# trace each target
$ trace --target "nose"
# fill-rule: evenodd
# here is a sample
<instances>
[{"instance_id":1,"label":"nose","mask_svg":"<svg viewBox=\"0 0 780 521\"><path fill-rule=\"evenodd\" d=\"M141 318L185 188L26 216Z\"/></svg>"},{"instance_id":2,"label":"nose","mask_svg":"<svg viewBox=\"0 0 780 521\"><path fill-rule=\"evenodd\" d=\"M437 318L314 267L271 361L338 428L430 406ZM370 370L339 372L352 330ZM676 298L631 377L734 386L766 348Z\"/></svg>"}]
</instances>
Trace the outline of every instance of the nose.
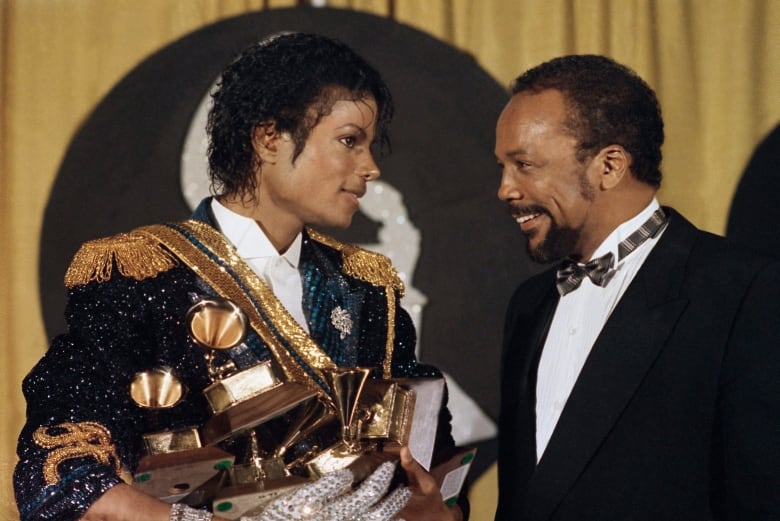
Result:
<instances>
[{"instance_id":1,"label":"nose","mask_svg":"<svg viewBox=\"0 0 780 521\"><path fill-rule=\"evenodd\" d=\"M504 170L502 173L501 179L497 193L497 197L502 201L509 201L522 199L523 195L520 187L512 175Z\"/></svg>"},{"instance_id":2,"label":"nose","mask_svg":"<svg viewBox=\"0 0 780 521\"><path fill-rule=\"evenodd\" d=\"M379 168L374 159L372 154L369 152L366 158L357 168L356 173L358 175L367 181L371 181L375 180L379 178L381 174Z\"/></svg>"}]
</instances>

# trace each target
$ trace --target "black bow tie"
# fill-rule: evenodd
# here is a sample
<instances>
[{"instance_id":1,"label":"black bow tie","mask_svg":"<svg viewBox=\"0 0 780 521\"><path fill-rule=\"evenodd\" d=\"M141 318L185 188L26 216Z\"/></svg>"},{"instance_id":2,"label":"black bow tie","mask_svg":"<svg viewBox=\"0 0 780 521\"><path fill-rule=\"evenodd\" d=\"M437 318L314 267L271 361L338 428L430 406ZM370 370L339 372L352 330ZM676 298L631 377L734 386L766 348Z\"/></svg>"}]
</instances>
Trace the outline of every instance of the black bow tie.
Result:
<instances>
[{"instance_id":1,"label":"black bow tie","mask_svg":"<svg viewBox=\"0 0 780 521\"><path fill-rule=\"evenodd\" d=\"M614 261L614 254L610 252L600 257L592 260L585 264L579 264L569 259L564 260L557 272L556 286L561 297L579 287L586 276L590 278L595 285L605 287L614 273L613 267ZM646 240L657 235L665 226L668 218L660 207L653 214L643 225L618 245L619 262Z\"/></svg>"},{"instance_id":2,"label":"black bow tie","mask_svg":"<svg viewBox=\"0 0 780 521\"><path fill-rule=\"evenodd\" d=\"M595 284L604 288L611 278L613 273L614 256L612 252L608 253L600 257L594 259L585 264L579 264L569 259L563 261L561 268L557 271L556 286L560 295L562 296L579 287L586 276Z\"/></svg>"}]
</instances>

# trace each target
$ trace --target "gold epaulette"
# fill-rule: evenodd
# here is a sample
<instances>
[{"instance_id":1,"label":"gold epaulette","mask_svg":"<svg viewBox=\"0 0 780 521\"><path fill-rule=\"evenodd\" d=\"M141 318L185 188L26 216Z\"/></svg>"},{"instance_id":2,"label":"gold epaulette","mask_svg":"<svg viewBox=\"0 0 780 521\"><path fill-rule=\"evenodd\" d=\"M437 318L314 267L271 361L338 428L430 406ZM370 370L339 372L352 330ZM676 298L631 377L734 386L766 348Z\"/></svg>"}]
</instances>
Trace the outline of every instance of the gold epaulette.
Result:
<instances>
[{"instance_id":1,"label":"gold epaulette","mask_svg":"<svg viewBox=\"0 0 780 521\"><path fill-rule=\"evenodd\" d=\"M75 255L65 275L65 286L71 288L93 282L104 282L110 280L114 263L121 274L139 281L153 277L174 267L177 263L176 258L152 238L138 233L130 232L90 241L84 243Z\"/></svg>"},{"instance_id":2,"label":"gold epaulette","mask_svg":"<svg viewBox=\"0 0 780 521\"><path fill-rule=\"evenodd\" d=\"M403 298L404 292L404 284L390 260L387 256L345 243L307 227L307 232L312 239L334 249L342 253L344 273L377 286L392 286Z\"/></svg>"}]
</instances>

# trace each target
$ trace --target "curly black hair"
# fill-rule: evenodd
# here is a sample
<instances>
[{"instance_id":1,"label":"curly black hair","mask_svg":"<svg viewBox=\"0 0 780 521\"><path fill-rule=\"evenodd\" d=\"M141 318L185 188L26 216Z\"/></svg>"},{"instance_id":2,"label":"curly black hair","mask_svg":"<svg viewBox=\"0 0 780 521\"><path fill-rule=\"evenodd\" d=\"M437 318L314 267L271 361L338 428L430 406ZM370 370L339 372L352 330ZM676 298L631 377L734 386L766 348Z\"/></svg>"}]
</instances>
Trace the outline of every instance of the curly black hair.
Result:
<instances>
[{"instance_id":1,"label":"curly black hair","mask_svg":"<svg viewBox=\"0 0 780 521\"><path fill-rule=\"evenodd\" d=\"M273 122L277 131L290 133L294 146L293 162L304 148L310 132L331 109L336 101L346 99L353 100L374 99L378 108L375 144L382 150L389 149L388 127L393 114L393 103L389 89L379 73L344 43L321 35L305 33L285 33L270 37L243 50L224 70L212 95L213 105L208 115L207 128L209 138L208 159L212 190L222 195L253 195L256 187L255 172L260 160L252 148L252 133L258 125Z\"/></svg>"},{"instance_id":2,"label":"curly black hair","mask_svg":"<svg viewBox=\"0 0 780 521\"><path fill-rule=\"evenodd\" d=\"M664 141L664 126L659 103L653 90L631 69L607 57L596 55L571 55L556 58L530 69L518 77L512 84L511 93L515 94L526 91L537 92L549 89L559 90L564 96L570 113L565 124L579 140L578 159L582 162L610 144L618 144L627 150L632 158L631 171L637 179L655 187L660 187L662 175L660 168L662 157L661 147Z\"/></svg>"}]
</instances>

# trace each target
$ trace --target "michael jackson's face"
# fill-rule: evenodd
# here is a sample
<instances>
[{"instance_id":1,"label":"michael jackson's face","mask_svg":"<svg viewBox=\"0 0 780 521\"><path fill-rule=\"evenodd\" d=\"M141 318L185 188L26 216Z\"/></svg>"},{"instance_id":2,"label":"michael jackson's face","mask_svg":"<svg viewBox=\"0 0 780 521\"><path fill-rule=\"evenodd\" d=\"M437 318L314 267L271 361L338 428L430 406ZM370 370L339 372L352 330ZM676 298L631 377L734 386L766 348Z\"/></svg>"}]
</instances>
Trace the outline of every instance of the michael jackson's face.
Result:
<instances>
[{"instance_id":1,"label":"michael jackson's face","mask_svg":"<svg viewBox=\"0 0 780 521\"><path fill-rule=\"evenodd\" d=\"M367 182L378 178L380 174L370 148L375 136L377 105L372 97L359 100L339 100L334 103L330 112L322 117L310 133L303 149L293 163L294 143L289 133L278 133L266 139L257 186L257 198L264 226L302 227L308 224L347 228L359 206L359 199L365 194Z\"/></svg>"}]
</instances>

